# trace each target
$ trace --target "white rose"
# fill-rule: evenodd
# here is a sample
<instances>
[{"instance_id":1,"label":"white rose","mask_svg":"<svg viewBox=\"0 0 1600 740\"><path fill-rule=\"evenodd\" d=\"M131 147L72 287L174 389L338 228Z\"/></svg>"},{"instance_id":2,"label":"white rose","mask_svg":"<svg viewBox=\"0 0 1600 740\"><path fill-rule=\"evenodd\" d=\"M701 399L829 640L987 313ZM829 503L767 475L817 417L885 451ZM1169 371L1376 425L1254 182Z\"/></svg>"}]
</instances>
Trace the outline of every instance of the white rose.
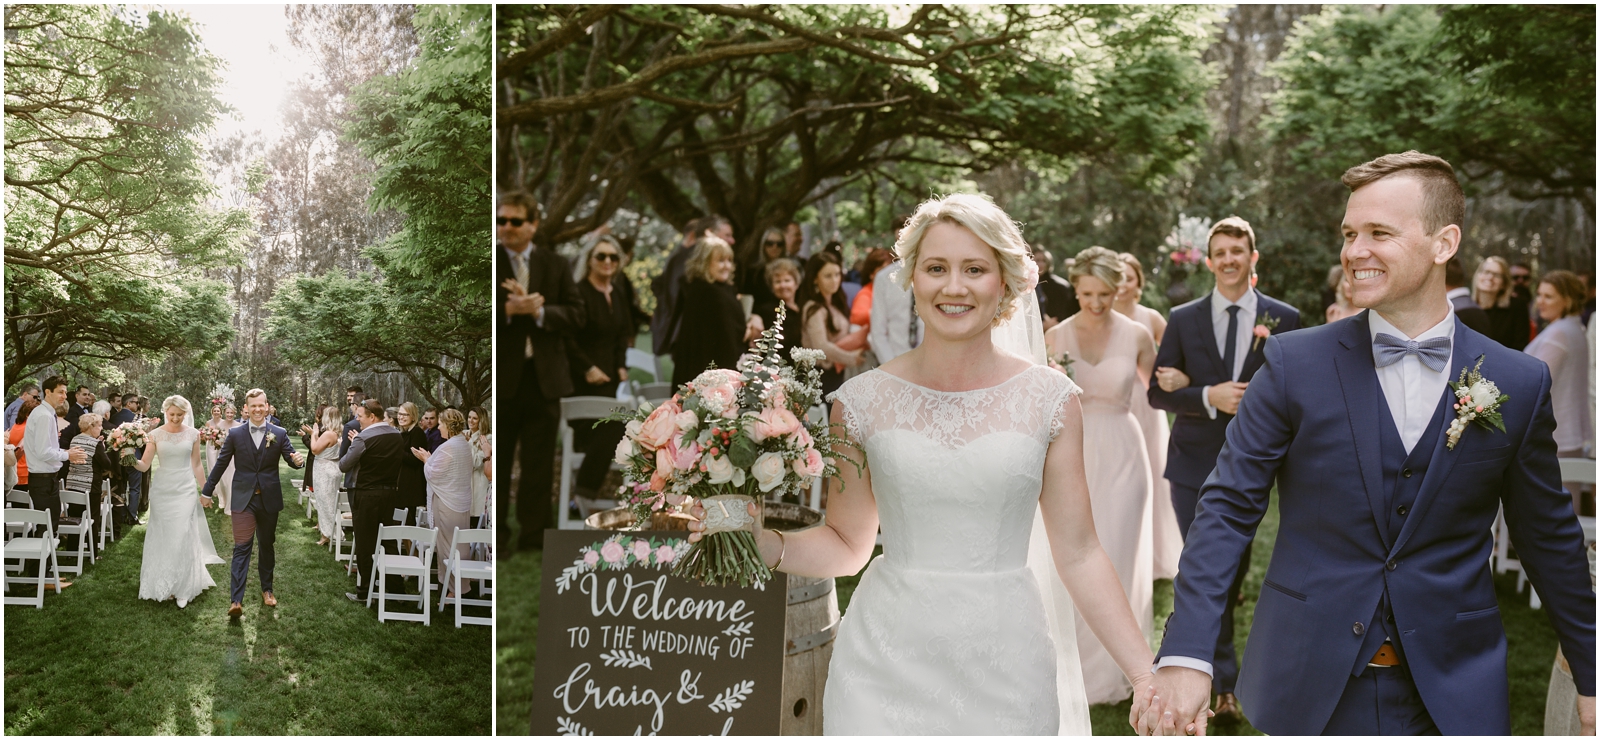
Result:
<instances>
[{"instance_id":1,"label":"white rose","mask_svg":"<svg viewBox=\"0 0 1600 740\"><path fill-rule=\"evenodd\" d=\"M642 430L642 421L636 419L628 422L625 427L626 435L631 438L637 438Z\"/></svg>"},{"instance_id":2,"label":"white rose","mask_svg":"<svg viewBox=\"0 0 1600 740\"><path fill-rule=\"evenodd\" d=\"M778 453L768 452L758 457L750 471L757 481L760 491L764 493L769 492L783 482L787 469L782 456Z\"/></svg>"},{"instance_id":3,"label":"white rose","mask_svg":"<svg viewBox=\"0 0 1600 740\"><path fill-rule=\"evenodd\" d=\"M708 476L707 482L716 485L729 482L733 480L736 469L727 455L722 455L712 458L706 458L705 463Z\"/></svg>"},{"instance_id":4,"label":"white rose","mask_svg":"<svg viewBox=\"0 0 1600 740\"><path fill-rule=\"evenodd\" d=\"M636 448L634 442L630 439L625 437L619 441L613 460L619 465L628 465L631 457L636 454Z\"/></svg>"},{"instance_id":5,"label":"white rose","mask_svg":"<svg viewBox=\"0 0 1600 740\"><path fill-rule=\"evenodd\" d=\"M1475 409L1480 406L1486 409L1492 405L1498 398L1498 390L1493 383L1486 381L1481 381L1470 386L1470 405Z\"/></svg>"},{"instance_id":6,"label":"white rose","mask_svg":"<svg viewBox=\"0 0 1600 740\"><path fill-rule=\"evenodd\" d=\"M693 411L683 411L674 417L674 421L678 427L686 433L694 429L698 424L698 417Z\"/></svg>"}]
</instances>

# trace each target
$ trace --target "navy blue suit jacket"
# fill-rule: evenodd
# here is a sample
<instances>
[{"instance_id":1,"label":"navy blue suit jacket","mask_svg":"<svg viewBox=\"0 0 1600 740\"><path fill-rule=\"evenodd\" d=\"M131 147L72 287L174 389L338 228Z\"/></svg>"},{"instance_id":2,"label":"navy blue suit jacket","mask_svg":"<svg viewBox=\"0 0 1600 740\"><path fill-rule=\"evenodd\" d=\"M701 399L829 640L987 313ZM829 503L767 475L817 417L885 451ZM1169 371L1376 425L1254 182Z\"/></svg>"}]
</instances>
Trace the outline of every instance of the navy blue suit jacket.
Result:
<instances>
[{"instance_id":1,"label":"navy blue suit jacket","mask_svg":"<svg viewBox=\"0 0 1600 740\"><path fill-rule=\"evenodd\" d=\"M1211 314L1211 294L1174 308L1170 313L1168 327L1158 350L1155 366L1176 368L1191 377L1190 385L1168 394L1152 379L1148 389L1148 401L1155 408L1177 414L1170 433L1167 467L1163 477L1192 489L1198 489L1210 474L1225 438L1225 430L1233 416L1219 411L1214 420L1207 415L1202 398L1202 387L1232 381L1231 369L1224 367ZM1277 319L1279 323L1271 332L1276 335L1300 329L1300 314L1294 307L1256 291L1258 316L1264 313ZM1264 343L1252 342L1243 364L1239 380L1248 383L1262 364ZM1242 332L1253 332L1253 326L1240 326Z\"/></svg>"},{"instance_id":2,"label":"navy blue suit jacket","mask_svg":"<svg viewBox=\"0 0 1600 740\"><path fill-rule=\"evenodd\" d=\"M226 437L201 493L204 497L209 498L231 460L235 465L229 509L235 512L243 511L249 502L253 492L259 488L268 512L282 511L283 507L278 461L280 457L293 468L299 469L291 457L295 451L284 428L267 423L262 446L258 449L249 432L249 422L231 428Z\"/></svg>"},{"instance_id":3,"label":"navy blue suit jacket","mask_svg":"<svg viewBox=\"0 0 1600 740\"><path fill-rule=\"evenodd\" d=\"M1538 360L1504 347L1456 321L1451 379L1484 356L1481 372L1511 398L1501 406L1506 432L1470 425L1452 450L1441 432L1410 513L1397 528L1391 528L1378 445L1384 400L1375 369L1365 312L1338 322L1266 340L1264 364L1247 390L1214 470L1205 483L1175 583L1175 608L1159 654L1211 661L1229 584L1277 485L1281 524L1255 614L1236 692L1253 726L1271 734L1319 735L1332 715L1359 656L1365 629L1387 587L1405 661L1428 711L1443 734L1510 734L1506 648L1489 561L1496 511L1502 504L1514 545L1546 608L1582 694L1594 694L1594 601L1580 527L1559 478L1548 368Z\"/></svg>"}]
</instances>

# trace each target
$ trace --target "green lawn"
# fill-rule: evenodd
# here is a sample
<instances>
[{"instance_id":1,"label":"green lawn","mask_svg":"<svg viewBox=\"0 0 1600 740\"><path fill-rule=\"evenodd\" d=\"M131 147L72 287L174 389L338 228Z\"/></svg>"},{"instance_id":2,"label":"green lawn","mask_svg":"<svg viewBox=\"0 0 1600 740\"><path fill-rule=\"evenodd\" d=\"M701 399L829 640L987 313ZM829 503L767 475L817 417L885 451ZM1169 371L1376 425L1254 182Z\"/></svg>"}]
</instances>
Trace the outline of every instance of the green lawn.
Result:
<instances>
[{"instance_id":1,"label":"green lawn","mask_svg":"<svg viewBox=\"0 0 1600 740\"><path fill-rule=\"evenodd\" d=\"M242 620L228 619L229 575L227 563L208 567L216 584L181 611L174 603L140 600L137 596L145 526L135 528L61 595L47 594L44 610L10 605L5 612L5 729L7 734L214 734L455 735L490 734L490 632L483 626L454 627L448 610L427 627L419 623L378 623L375 612L348 601L343 594L355 585L326 549L314 546L318 535L286 481L284 510L279 521L275 580L276 610L261 607L254 561ZM209 511L212 535L224 560L232 557L230 520Z\"/></svg>"}]
</instances>

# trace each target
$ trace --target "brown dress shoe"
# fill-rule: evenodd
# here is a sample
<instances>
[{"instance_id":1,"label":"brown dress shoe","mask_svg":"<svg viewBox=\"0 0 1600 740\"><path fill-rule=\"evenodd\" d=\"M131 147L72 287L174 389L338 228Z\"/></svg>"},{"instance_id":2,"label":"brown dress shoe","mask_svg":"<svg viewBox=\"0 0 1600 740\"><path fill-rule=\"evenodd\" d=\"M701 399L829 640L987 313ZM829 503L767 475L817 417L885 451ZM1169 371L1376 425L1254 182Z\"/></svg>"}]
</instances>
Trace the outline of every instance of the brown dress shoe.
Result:
<instances>
[{"instance_id":1,"label":"brown dress shoe","mask_svg":"<svg viewBox=\"0 0 1600 740\"><path fill-rule=\"evenodd\" d=\"M230 606L228 610L228 616L236 618L242 616L243 611L242 604L234 601Z\"/></svg>"},{"instance_id":2,"label":"brown dress shoe","mask_svg":"<svg viewBox=\"0 0 1600 740\"><path fill-rule=\"evenodd\" d=\"M1242 719L1242 713L1234 692L1220 694L1217 698L1216 706L1214 711L1216 719L1226 723L1236 723Z\"/></svg>"},{"instance_id":3,"label":"brown dress shoe","mask_svg":"<svg viewBox=\"0 0 1600 740\"><path fill-rule=\"evenodd\" d=\"M275 607L277 604L275 597L271 592L263 592L263 605L269 607Z\"/></svg>"},{"instance_id":4,"label":"brown dress shoe","mask_svg":"<svg viewBox=\"0 0 1600 740\"><path fill-rule=\"evenodd\" d=\"M59 592L72 585L72 583L64 580L59 580L56 582L47 582L45 585L45 590L50 591Z\"/></svg>"}]
</instances>

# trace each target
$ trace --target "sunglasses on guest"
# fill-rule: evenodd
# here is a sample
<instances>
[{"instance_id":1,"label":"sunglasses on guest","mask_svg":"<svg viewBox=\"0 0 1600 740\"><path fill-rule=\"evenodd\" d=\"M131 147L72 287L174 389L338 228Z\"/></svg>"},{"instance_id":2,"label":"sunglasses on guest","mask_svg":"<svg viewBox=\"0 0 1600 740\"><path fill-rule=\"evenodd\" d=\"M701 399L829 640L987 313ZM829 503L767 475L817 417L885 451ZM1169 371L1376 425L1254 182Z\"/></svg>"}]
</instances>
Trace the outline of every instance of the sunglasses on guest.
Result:
<instances>
[{"instance_id":1,"label":"sunglasses on guest","mask_svg":"<svg viewBox=\"0 0 1600 740\"><path fill-rule=\"evenodd\" d=\"M603 261L620 262L620 255L613 253L597 253L592 254L592 259L599 261Z\"/></svg>"},{"instance_id":2,"label":"sunglasses on guest","mask_svg":"<svg viewBox=\"0 0 1600 740\"><path fill-rule=\"evenodd\" d=\"M785 242L782 240L764 240L762 245L766 247L775 246L785 246Z\"/></svg>"},{"instance_id":3,"label":"sunglasses on guest","mask_svg":"<svg viewBox=\"0 0 1600 740\"><path fill-rule=\"evenodd\" d=\"M496 222L499 226L504 226L508 224L514 227L520 227L529 222L527 219L519 218L497 217Z\"/></svg>"}]
</instances>

